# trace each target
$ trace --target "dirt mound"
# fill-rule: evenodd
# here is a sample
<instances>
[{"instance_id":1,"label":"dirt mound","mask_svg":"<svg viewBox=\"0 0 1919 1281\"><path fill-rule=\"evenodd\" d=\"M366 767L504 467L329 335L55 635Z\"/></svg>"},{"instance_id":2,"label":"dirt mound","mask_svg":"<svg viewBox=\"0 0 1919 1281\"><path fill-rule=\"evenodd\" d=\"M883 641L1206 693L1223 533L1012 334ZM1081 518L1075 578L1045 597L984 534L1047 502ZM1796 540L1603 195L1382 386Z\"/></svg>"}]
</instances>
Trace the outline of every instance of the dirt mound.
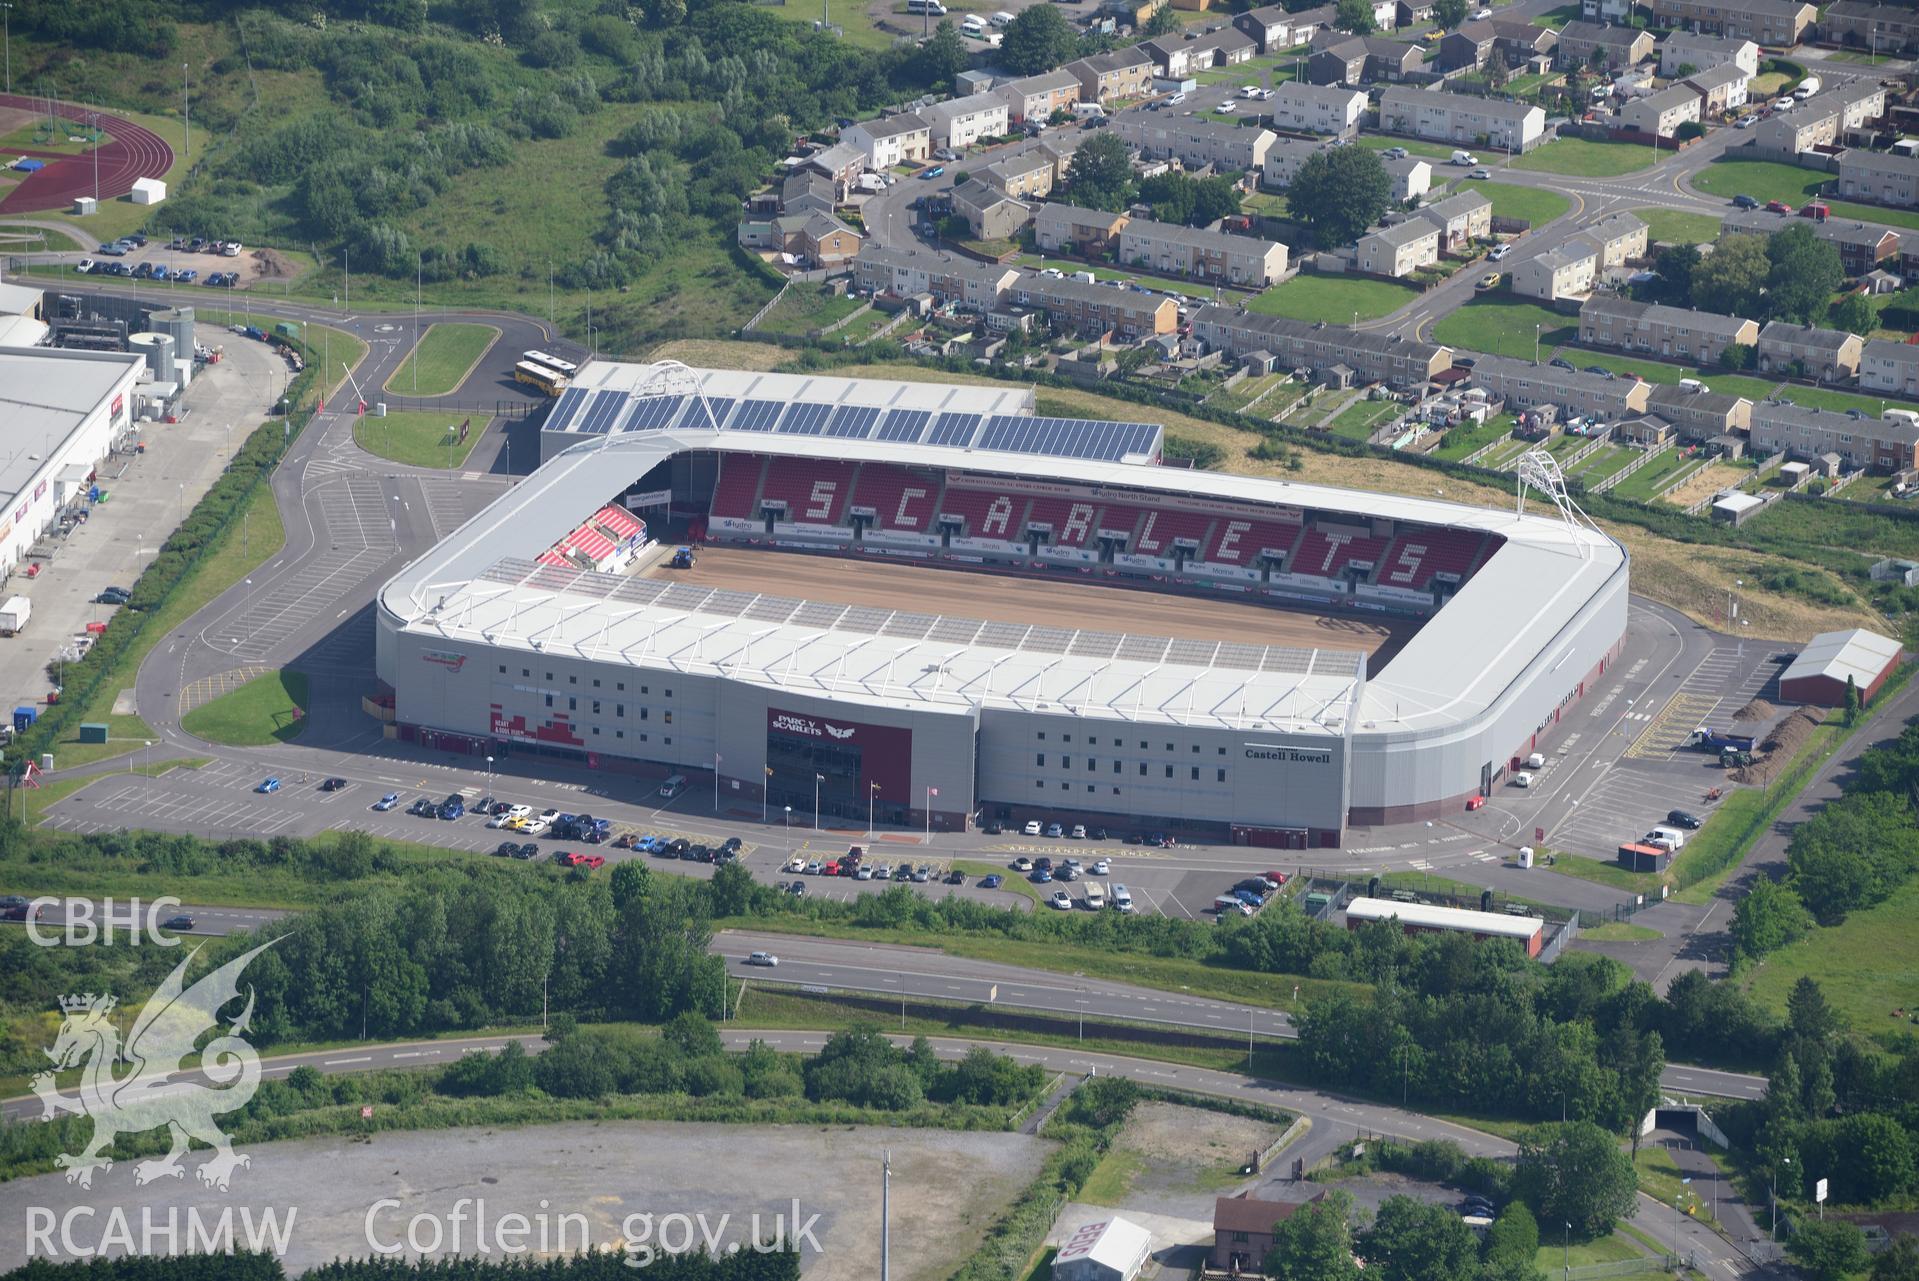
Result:
<instances>
[{"instance_id":1,"label":"dirt mound","mask_svg":"<svg viewBox=\"0 0 1919 1281\"><path fill-rule=\"evenodd\" d=\"M1765 699L1756 698L1732 714L1732 720L1741 722L1758 721L1769 721L1776 713L1777 709Z\"/></svg>"},{"instance_id":2,"label":"dirt mound","mask_svg":"<svg viewBox=\"0 0 1919 1281\"><path fill-rule=\"evenodd\" d=\"M259 279L281 279L290 278L298 274L298 267L276 249L258 249L251 252L250 256L256 265L256 274Z\"/></svg>"},{"instance_id":3,"label":"dirt mound","mask_svg":"<svg viewBox=\"0 0 1919 1281\"><path fill-rule=\"evenodd\" d=\"M1826 714L1824 709L1800 708L1787 717L1758 744L1753 765L1734 769L1728 776L1735 783L1768 786L1788 766L1797 752Z\"/></svg>"}]
</instances>

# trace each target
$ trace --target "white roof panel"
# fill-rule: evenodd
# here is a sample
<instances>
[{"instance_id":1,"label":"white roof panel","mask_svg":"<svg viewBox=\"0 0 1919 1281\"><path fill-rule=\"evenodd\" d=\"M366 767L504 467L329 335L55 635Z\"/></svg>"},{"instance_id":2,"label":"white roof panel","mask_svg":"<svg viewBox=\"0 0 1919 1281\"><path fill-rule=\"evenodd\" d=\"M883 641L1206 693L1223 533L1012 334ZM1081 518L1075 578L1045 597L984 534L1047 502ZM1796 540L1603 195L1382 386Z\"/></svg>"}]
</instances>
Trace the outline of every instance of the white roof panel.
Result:
<instances>
[{"instance_id":1,"label":"white roof panel","mask_svg":"<svg viewBox=\"0 0 1919 1281\"><path fill-rule=\"evenodd\" d=\"M1863 628L1819 634L1812 639L1781 676L1781 683L1825 675L1843 684L1850 675L1863 692L1890 664L1896 661L1901 649L1899 642Z\"/></svg>"},{"instance_id":2,"label":"white roof panel","mask_svg":"<svg viewBox=\"0 0 1919 1281\"><path fill-rule=\"evenodd\" d=\"M1543 918L1515 916L1426 904L1361 897L1351 901L1344 910L1348 918L1366 921L1397 919L1408 925L1475 933L1527 940L1539 933L1544 924Z\"/></svg>"}]
</instances>

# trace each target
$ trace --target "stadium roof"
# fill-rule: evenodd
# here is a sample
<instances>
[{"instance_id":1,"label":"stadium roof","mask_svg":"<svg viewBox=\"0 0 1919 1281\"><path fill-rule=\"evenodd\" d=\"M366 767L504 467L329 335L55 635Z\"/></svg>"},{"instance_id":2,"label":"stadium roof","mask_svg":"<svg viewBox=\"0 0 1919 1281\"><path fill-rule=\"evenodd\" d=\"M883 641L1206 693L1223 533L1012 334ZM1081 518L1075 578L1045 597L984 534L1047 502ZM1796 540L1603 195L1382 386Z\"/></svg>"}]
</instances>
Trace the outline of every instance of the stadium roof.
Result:
<instances>
[{"instance_id":1,"label":"stadium roof","mask_svg":"<svg viewBox=\"0 0 1919 1281\"><path fill-rule=\"evenodd\" d=\"M103 403L132 367L139 367L145 359L138 354L73 351L38 347L0 347L0 420L7 428L8 446L0 458L0 502L18 493L43 465L47 457Z\"/></svg>"},{"instance_id":2,"label":"stadium roof","mask_svg":"<svg viewBox=\"0 0 1919 1281\"><path fill-rule=\"evenodd\" d=\"M379 600L410 632L667 670L724 672L737 679L875 705L961 712L981 704L1065 711L1114 719L1389 739L1459 723L1497 704L1534 661L1563 662L1587 605L1627 567L1624 549L1601 533L1551 517L1266 479L1107 461L1058 459L974 447L967 451L896 441L680 429L598 438L564 450L385 585ZM1066 627L983 624L970 620L732 593L663 594L648 580L535 568L531 563L601 506L673 454L725 451L937 467L1232 504L1286 506L1365 520L1393 520L1495 532L1505 543L1372 679L1353 650L1294 650L1078 632Z\"/></svg>"}]
</instances>

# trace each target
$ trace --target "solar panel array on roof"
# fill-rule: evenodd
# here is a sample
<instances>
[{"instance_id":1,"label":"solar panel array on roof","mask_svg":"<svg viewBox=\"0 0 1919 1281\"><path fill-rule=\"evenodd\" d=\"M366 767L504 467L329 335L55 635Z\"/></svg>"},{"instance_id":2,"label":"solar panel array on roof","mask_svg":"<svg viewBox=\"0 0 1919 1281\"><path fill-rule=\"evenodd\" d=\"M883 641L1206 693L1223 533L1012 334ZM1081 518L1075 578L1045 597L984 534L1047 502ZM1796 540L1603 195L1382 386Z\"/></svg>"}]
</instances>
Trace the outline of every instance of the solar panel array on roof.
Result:
<instances>
[{"instance_id":1,"label":"solar panel array on roof","mask_svg":"<svg viewBox=\"0 0 1919 1281\"><path fill-rule=\"evenodd\" d=\"M976 448L1006 452L1067 456L1117 462L1129 455L1151 454L1159 428L1146 424L1000 415L992 417L974 444Z\"/></svg>"},{"instance_id":2,"label":"solar panel array on roof","mask_svg":"<svg viewBox=\"0 0 1919 1281\"><path fill-rule=\"evenodd\" d=\"M600 435L676 429L727 430L882 441L1108 461L1153 454L1161 429L1155 425L910 409L886 409L878 406L689 395L638 395L630 392L568 388L555 404L544 427L545 431Z\"/></svg>"}]
</instances>

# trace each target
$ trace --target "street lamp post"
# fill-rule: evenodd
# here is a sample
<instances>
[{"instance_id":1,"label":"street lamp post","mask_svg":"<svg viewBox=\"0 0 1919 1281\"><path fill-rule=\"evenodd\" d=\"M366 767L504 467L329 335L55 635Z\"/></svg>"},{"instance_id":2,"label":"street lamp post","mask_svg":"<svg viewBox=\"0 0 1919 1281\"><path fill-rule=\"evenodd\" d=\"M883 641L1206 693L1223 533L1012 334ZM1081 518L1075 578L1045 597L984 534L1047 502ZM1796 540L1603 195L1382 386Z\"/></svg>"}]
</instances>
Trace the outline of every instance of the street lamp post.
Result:
<instances>
[{"instance_id":1,"label":"street lamp post","mask_svg":"<svg viewBox=\"0 0 1919 1281\"><path fill-rule=\"evenodd\" d=\"M820 830L820 789L823 782L823 775L816 773L814 817L814 828L817 834Z\"/></svg>"},{"instance_id":2,"label":"street lamp post","mask_svg":"<svg viewBox=\"0 0 1919 1281\"><path fill-rule=\"evenodd\" d=\"M494 788L494 758L491 754L486 757L487 773L487 783L486 792L488 796L492 795Z\"/></svg>"},{"instance_id":3,"label":"street lamp post","mask_svg":"<svg viewBox=\"0 0 1919 1281\"><path fill-rule=\"evenodd\" d=\"M1569 1281L1570 1271L1569 1253L1571 1225L1568 1220L1564 1225L1565 1229L1565 1234L1563 1238L1563 1247L1562 1264L1564 1277Z\"/></svg>"},{"instance_id":4,"label":"street lamp post","mask_svg":"<svg viewBox=\"0 0 1919 1281\"><path fill-rule=\"evenodd\" d=\"M1770 1208L1769 1239L1776 1244L1777 1236L1777 1177L1778 1169L1776 1165L1769 1170L1770 1180L1769 1186L1770 1202ZM1789 1166L1792 1162L1790 1157L1781 1158L1781 1163Z\"/></svg>"},{"instance_id":5,"label":"street lamp post","mask_svg":"<svg viewBox=\"0 0 1919 1281\"><path fill-rule=\"evenodd\" d=\"M784 828L790 842L790 820L792 809L791 804L783 806L784 816Z\"/></svg>"},{"instance_id":6,"label":"street lamp post","mask_svg":"<svg viewBox=\"0 0 1919 1281\"><path fill-rule=\"evenodd\" d=\"M10 26L10 11L15 6L11 3L0 3L0 21L4 21L5 51L5 85L7 94L11 94Z\"/></svg>"}]
</instances>

